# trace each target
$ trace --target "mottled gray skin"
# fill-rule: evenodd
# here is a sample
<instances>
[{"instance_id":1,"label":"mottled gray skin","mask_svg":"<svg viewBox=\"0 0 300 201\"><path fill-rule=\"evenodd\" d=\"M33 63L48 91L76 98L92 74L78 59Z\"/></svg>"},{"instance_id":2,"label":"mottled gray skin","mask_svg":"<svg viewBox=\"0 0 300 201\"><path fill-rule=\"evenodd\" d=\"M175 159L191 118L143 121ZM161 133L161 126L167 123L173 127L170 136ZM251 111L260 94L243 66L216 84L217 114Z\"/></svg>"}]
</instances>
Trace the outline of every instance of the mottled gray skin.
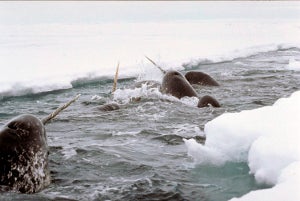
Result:
<instances>
[{"instance_id":1,"label":"mottled gray skin","mask_svg":"<svg viewBox=\"0 0 300 201\"><path fill-rule=\"evenodd\" d=\"M114 103L107 103L109 104L105 104L97 108L100 110L103 111L111 111L120 109L120 106L118 104Z\"/></svg>"},{"instance_id":2,"label":"mottled gray skin","mask_svg":"<svg viewBox=\"0 0 300 201\"><path fill-rule=\"evenodd\" d=\"M196 106L200 108L204 107L208 107L210 105L214 107L221 107L218 101L214 98L210 96L206 95L207 96L203 96L200 100L199 98L198 106Z\"/></svg>"},{"instance_id":3,"label":"mottled gray skin","mask_svg":"<svg viewBox=\"0 0 300 201\"><path fill-rule=\"evenodd\" d=\"M7 186L11 190L18 191L22 193L34 193L41 190L50 184L50 175L48 167L48 148L45 129L43 124L39 119L32 115L20 115L10 121L0 129L0 186Z\"/></svg>"},{"instance_id":4,"label":"mottled gray skin","mask_svg":"<svg viewBox=\"0 0 300 201\"><path fill-rule=\"evenodd\" d=\"M189 82L186 79L180 72L172 70L166 72L163 78L162 84L160 89L162 93L169 94L176 97L180 99L181 98L185 96L192 97L196 97L198 96L196 92Z\"/></svg>"},{"instance_id":5,"label":"mottled gray skin","mask_svg":"<svg viewBox=\"0 0 300 201\"><path fill-rule=\"evenodd\" d=\"M198 71L190 71L185 74L185 78L189 81L190 84L194 84L206 86L220 86L219 83L210 76L208 74Z\"/></svg>"}]
</instances>

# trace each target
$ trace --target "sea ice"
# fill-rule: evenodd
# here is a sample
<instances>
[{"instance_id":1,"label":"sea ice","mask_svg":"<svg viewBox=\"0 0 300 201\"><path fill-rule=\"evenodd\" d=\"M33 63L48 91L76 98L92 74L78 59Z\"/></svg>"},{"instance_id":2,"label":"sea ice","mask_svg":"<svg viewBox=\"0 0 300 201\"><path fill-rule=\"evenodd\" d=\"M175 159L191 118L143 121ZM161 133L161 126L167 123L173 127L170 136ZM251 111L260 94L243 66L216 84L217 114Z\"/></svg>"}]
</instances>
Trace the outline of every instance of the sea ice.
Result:
<instances>
[{"instance_id":1,"label":"sea ice","mask_svg":"<svg viewBox=\"0 0 300 201\"><path fill-rule=\"evenodd\" d=\"M300 90L293 93L290 97L277 100L272 106L267 106L256 109L238 112L239 113L226 113L207 123L204 130L207 138L205 145L198 144L193 140L184 140L188 150L188 154L193 157L196 162L203 164L208 163L216 165L221 165L228 161L247 161L250 169L250 173L253 174L257 182L274 185L274 188L254 191L247 194L240 198L231 199L234 200L292 200L300 200L300 194L296 187L300 185L300 148L299 144L300 140Z\"/></svg>"}]
</instances>

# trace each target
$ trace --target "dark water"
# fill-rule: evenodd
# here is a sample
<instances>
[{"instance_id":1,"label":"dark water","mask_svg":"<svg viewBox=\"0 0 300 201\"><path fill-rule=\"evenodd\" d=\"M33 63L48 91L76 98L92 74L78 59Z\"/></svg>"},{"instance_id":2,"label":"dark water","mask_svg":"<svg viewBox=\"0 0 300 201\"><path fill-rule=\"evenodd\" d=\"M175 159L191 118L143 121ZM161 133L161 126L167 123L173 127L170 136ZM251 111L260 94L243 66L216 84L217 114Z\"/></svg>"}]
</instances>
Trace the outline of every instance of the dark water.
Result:
<instances>
[{"instance_id":1,"label":"dark water","mask_svg":"<svg viewBox=\"0 0 300 201\"><path fill-rule=\"evenodd\" d=\"M248 174L249 170L246 162L230 162L218 167L195 164L187 154L187 149L182 139L195 137L203 134L204 124L225 112L233 112L260 107L273 104L278 98L289 96L292 92L300 90L300 73L286 69L290 59L300 60L300 49L290 48L268 52L260 53L251 56L218 63L205 61L195 65L191 64L184 64L185 70L199 70L209 74L220 83L220 87L196 87L199 96L212 95L222 104L222 108L209 108L199 109L192 105L193 100L179 101L160 94L155 90L129 89L136 82L136 78L120 79L118 85L118 93L121 98L115 100L121 104L121 109L109 112L100 112L97 107L110 101L110 92L112 85L112 79L101 78L92 80L81 80L74 82L72 89L15 97L3 97L0 101L0 126L18 114L30 113L42 118L73 97L80 93L80 99L61 114L46 127L50 149L50 165L52 180L52 184L41 192L31 195L27 195L11 192L0 193L0 200L123 200L188 200L221 201L240 196L250 191L267 187L256 184L253 176ZM141 97L141 101L132 101L127 103L127 96L134 90Z\"/></svg>"}]
</instances>

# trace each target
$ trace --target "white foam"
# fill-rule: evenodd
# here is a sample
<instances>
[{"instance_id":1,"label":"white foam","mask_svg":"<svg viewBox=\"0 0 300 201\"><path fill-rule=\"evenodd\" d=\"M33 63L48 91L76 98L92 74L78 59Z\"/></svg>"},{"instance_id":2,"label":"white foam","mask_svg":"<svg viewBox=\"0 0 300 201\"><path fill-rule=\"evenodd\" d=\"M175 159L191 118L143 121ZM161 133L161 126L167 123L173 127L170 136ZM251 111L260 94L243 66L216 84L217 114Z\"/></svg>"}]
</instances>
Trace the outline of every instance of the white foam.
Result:
<instances>
[{"instance_id":1,"label":"white foam","mask_svg":"<svg viewBox=\"0 0 300 201\"><path fill-rule=\"evenodd\" d=\"M290 70L299 71L300 71L300 61L298 61L293 58L289 60L289 63L286 68Z\"/></svg>"},{"instance_id":2,"label":"white foam","mask_svg":"<svg viewBox=\"0 0 300 201\"><path fill-rule=\"evenodd\" d=\"M207 137L206 144L204 145L199 144L193 140L184 140L188 149L188 154L194 158L197 163L208 163L216 165L221 165L228 161L247 161L250 169L250 173L253 174L257 182L275 185L272 189L260 190L252 192L237 200L299 200L300 197L298 191L293 191L300 181L299 173L294 173L300 170L300 144L300 91L296 91L289 98L282 98L275 102L273 106L269 106L237 113L226 113L207 123L204 130ZM287 196L288 198L282 198L287 194L292 194ZM286 193L287 188L289 193ZM277 197L276 195L282 195Z\"/></svg>"},{"instance_id":3,"label":"white foam","mask_svg":"<svg viewBox=\"0 0 300 201\"><path fill-rule=\"evenodd\" d=\"M148 84L141 84L143 85L139 88L129 89L118 89L114 92L113 96L113 100L120 103L124 104L128 103L133 100L133 101L140 98L159 99L167 100L173 102L179 102L188 106L193 107L197 107L197 106L199 99L196 97L184 97L180 99L177 98L169 94L165 94L161 93L159 88L156 87L150 88L146 85Z\"/></svg>"},{"instance_id":4,"label":"white foam","mask_svg":"<svg viewBox=\"0 0 300 201\"><path fill-rule=\"evenodd\" d=\"M158 88L151 88L147 89L147 85L145 84L143 84L141 88L127 89L118 89L114 92L113 96L113 100L117 102L125 103L129 103L131 101L135 99L138 99L142 97L149 98L156 98L164 96L161 94Z\"/></svg>"},{"instance_id":5,"label":"white foam","mask_svg":"<svg viewBox=\"0 0 300 201\"><path fill-rule=\"evenodd\" d=\"M62 151L62 153L64 156L64 157L66 160L72 158L72 157L77 155L77 153L75 149L71 147L64 147Z\"/></svg>"}]
</instances>

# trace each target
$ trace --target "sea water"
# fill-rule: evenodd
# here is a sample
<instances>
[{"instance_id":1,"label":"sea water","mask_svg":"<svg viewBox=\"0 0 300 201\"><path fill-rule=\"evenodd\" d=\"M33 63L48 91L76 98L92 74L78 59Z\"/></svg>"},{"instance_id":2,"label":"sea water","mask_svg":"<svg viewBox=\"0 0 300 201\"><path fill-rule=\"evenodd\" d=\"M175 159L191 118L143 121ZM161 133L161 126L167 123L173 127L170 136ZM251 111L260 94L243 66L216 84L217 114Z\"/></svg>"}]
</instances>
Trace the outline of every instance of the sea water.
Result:
<instances>
[{"instance_id":1,"label":"sea water","mask_svg":"<svg viewBox=\"0 0 300 201\"><path fill-rule=\"evenodd\" d=\"M299 23L295 20L204 20L165 22L139 22L74 24L1 25L0 40L0 126L19 114L29 113L42 118L80 93L80 99L65 110L46 127L50 149L50 165L52 184L41 192L31 195L25 195L14 192L1 192L0 200L195 200L220 201L235 198L243 200L280 199L300 181L297 175L299 156L299 127L296 122L300 120L299 112L300 66ZM165 94L161 94L158 88L134 87L135 83L142 80L152 80L161 81L163 74L144 58L145 54L165 69L175 69L184 73L191 70L197 70L207 73L220 83L220 87L194 86L199 96L212 95L222 104L221 108L196 108L196 98L184 98L180 100ZM101 104L117 102L121 108L115 111L103 112L97 109ZM120 66L117 90L111 94L115 69L120 60ZM291 201L300 197L296 189L289 191ZM201 144L198 137L206 137L205 145Z\"/></svg>"}]
</instances>

